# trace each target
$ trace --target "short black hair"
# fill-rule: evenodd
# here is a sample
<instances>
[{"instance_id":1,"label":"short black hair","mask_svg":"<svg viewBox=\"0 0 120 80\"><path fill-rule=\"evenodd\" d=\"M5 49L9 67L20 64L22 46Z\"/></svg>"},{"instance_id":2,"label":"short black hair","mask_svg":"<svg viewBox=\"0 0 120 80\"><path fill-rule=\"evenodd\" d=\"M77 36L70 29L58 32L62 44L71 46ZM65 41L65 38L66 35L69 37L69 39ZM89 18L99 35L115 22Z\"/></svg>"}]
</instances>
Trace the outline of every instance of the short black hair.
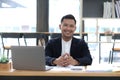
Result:
<instances>
[{"instance_id":1,"label":"short black hair","mask_svg":"<svg viewBox=\"0 0 120 80\"><path fill-rule=\"evenodd\" d=\"M62 23L64 19L73 19L75 22L76 25L76 20L74 16L72 14L68 14L68 15L63 16L61 20L61 24Z\"/></svg>"}]
</instances>

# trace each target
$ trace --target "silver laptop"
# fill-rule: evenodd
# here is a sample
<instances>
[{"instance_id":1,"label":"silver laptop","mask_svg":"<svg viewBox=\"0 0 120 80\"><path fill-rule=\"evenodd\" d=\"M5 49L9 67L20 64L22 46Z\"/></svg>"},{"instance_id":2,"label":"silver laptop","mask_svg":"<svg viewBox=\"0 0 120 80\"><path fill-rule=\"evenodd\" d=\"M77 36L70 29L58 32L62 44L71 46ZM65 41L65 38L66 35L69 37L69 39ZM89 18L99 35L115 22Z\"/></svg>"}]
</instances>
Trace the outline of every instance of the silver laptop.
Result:
<instances>
[{"instance_id":1,"label":"silver laptop","mask_svg":"<svg viewBox=\"0 0 120 80\"><path fill-rule=\"evenodd\" d=\"M12 46L11 51L12 55L13 69L20 70L38 70L43 71L51 69L49 66L49 68L47 67L46 69L45 62L45 54L44 47L38 46Z\"/></svg>"}]
</instances>

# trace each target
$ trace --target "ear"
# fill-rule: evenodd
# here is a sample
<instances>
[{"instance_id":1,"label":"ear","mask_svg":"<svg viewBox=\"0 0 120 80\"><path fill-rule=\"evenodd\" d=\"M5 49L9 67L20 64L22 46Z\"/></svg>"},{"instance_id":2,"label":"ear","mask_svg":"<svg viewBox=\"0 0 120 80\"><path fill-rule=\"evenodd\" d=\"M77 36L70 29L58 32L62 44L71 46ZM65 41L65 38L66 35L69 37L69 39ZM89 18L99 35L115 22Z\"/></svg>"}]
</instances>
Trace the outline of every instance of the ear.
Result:
<instances>
[{"instance_id":1,"label":"ear","mask_svg":"<svg viewBox=\"0 0 120 80\"><path fill-rule=\"evenodd\" d=\"M76 29L76 25L74 30L75 32Z\"/></svg>"},{"instance_id":2,"label":"ear","mask_svg":"<svg viewBox=\"0 0 120 80\"><path fill-rule=\"evenodd\" d=\"M61 25L60 23L59 28L61 31Z\"/></svg>"}]
</instances>

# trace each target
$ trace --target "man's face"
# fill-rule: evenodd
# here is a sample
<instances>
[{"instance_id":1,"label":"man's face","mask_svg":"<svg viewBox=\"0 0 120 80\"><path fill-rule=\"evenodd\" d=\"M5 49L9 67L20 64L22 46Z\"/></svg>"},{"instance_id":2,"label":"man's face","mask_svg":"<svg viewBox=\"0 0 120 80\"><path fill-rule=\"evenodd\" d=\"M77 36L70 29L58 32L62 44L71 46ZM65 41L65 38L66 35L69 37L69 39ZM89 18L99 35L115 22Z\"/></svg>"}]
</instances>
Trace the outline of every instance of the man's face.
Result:
<instances>
[{"instance_id":1,"label":"man's face","mask_svg":"<svg viewBox=\"0 0 120 80\"><path fill-rule=\"evenodd\" d=\"M72 19L64 19L63 21L59 26L61 30L62 34L62 37L65 39L71 39L75 30L76 30L76 25L74 20Z\"/></svg>"}]
</instances>

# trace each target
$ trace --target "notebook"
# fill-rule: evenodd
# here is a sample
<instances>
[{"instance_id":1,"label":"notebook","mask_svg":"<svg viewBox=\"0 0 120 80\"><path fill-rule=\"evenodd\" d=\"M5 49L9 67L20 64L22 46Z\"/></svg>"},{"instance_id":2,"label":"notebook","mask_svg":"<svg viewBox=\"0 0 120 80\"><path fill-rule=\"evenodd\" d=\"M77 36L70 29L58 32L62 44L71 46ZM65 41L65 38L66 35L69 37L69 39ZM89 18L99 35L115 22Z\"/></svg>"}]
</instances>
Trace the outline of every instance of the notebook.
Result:
<instances>
[{"instance_id":1,"label":"notebook","mask_svg":"<svg viewBox=\"0 0 120 80\"><path fill-rule=\"evenodd\" d=\"M13 46L11 47L12 59L13 65L13 69L20 70L38 70L42 71L49 70L52 68L50 67L46 67L45 62L45 54L44 47L40 46Z\"/></svg>"}]
</instances>

